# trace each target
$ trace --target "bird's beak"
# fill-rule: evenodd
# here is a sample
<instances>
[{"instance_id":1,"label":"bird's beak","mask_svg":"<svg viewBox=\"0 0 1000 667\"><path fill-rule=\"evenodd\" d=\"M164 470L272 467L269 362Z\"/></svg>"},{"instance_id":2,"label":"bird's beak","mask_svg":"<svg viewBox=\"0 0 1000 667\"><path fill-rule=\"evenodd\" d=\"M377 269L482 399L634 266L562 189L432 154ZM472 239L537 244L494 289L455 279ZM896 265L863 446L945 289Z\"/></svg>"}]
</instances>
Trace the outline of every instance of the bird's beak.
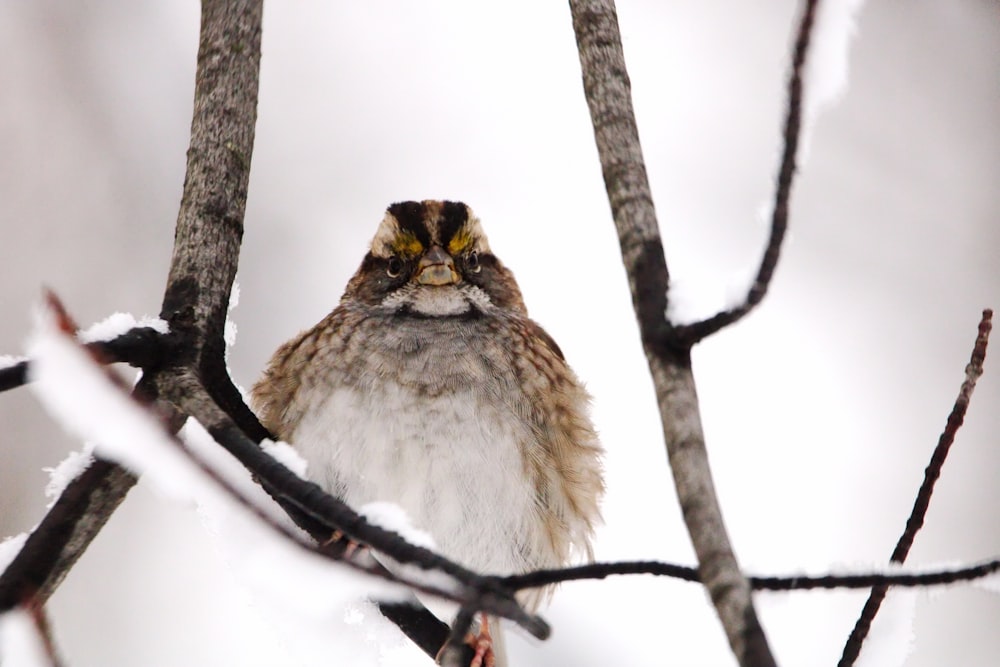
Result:
<instances>
[{"instance_id":1,"label":"bird's beak","mask_svg":"<svg viewBox=\"0 0 1000 667\"><path fill-rule=\"evenodd\" d=\"M433 286L443 286L457 283L460 279L455 269L453 258L439 246L435 245L420 259L414 280L419 284Z\"/></svg>"}]
</instances>

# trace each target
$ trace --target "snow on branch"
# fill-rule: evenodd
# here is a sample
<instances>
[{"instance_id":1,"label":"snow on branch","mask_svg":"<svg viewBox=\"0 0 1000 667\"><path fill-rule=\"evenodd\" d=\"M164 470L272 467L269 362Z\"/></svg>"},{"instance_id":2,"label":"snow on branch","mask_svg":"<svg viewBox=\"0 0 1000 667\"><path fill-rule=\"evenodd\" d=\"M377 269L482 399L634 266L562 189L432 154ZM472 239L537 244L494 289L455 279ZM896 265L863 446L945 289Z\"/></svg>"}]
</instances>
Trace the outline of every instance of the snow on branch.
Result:
<instances>
[{"instance_id":1,"label":"snow on branch","mask_svg":"<svg viewBox=\"0 0 1000 667\"><path fill-rule=\"evenodd\" d=\"M137 320L130 314L116 313L110 317L78 333L78 339L87 346L101 363L114 363L123 362L138 368L154 367L165 358L167 347L172 344L168 326L163 320L148 318ZM0 357L0 392L25 385L30 379L31 367L31 357L6 357Z\"/></svg>"},{"instance_id":2,"label":"snow on branch","mask_svg":"<svg viewBox=\"0 0 1000 667\"><path fill-rule=\"evenodd\" d=\"M238 484L220 468L211 466L171 434L162 420L124 391L123 384L109 371L99 366L85 348L75 341L61 307L53 297L49 316L42 319L28 346L32 357L33 390L50 413L72 432L95 443L97 454L118 462L153 481L161 493L174 500L227 506L229 513L242 506L271 531L267 548L275 549L275 538L281 544L293 544L298 550L282 549L283 566L271 570L323 572L316 565L316 555L322 560L334 560L358 571L516 621L537 637L548 636L548 627L541 619L527 614L494 578L477 575L421 547L413 546L394 533L374 525L271 457L243 435L207 397L203 388L181 379L175 383L186 397L181 406L191 406L195 417L208 418L208 432L224 434L230 452L253 461L251 469L302 510L404 564L417 564L421 571L402 569L391 572L378 565L367 551L339 554L339 559L284 523L281 511L275 504L265 505L238 488ZM250 552L267 531L257 531L256 538L244 546ZM379 590L379 597L400 597L387 590ZM306 587L303 595L315 595L314 586Z\"/></svg>"}]
</instances>

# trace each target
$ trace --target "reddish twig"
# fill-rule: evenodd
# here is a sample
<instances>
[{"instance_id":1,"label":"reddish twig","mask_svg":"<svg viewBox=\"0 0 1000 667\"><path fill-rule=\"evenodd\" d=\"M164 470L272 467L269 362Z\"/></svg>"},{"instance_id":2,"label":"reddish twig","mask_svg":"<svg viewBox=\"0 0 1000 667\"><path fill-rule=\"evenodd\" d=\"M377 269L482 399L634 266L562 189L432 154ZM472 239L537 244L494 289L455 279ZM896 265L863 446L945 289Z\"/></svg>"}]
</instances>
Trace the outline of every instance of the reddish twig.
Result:
<instances>
[{"instance_id":1,"label":"reddish twig","mask_svg":"<svg viewBox=\"0 0 1000 667\"><path fill-rule=\"evenodd\" d=\"M792 187L796 170L796 159L800 136L803 94L803 72L812 32L818 0L807 0L799 23L793 54L791 71L788 83L788 99L783 134L783 151L777 176L769 238L757 273L743 303L733 308L720 312L705 320L685 325L673 326L670 334L682 345L691 346L725 327L735 323L744 317L763 300L767 292L779 259L782 243L786 233Z\"/></svg>"},{"instance_id":2,"label":"reddish twig","mask_svg":"<svg viewBox=\"0 0 1000 667\"><path fill-rule=\"evenodd\" d=\"M43 605L38 599L33 598L23 606L32 619L49 667L61 667L62 663L59 656L51 630L51 627Z\"/></svg>"},{"instance_id":3,"label":"reddish twig","mask_svg":"<svg viewBox=\"0 0 1000 667\"><path fill-rule=\"evenodd\" d=\"M992 310L987 309L983 311L970 361L965 369L965 377L939 440L925 471L925 475L904 530L891 556L891 562L904 563L917 533L923 524L935 486L958 430L962 426L976 382L982 374L992 323ZM838 667L849 667L854 664L887 592L887 585L878 585L873 588L845 645Z\"/></svg>"}]
</instances>

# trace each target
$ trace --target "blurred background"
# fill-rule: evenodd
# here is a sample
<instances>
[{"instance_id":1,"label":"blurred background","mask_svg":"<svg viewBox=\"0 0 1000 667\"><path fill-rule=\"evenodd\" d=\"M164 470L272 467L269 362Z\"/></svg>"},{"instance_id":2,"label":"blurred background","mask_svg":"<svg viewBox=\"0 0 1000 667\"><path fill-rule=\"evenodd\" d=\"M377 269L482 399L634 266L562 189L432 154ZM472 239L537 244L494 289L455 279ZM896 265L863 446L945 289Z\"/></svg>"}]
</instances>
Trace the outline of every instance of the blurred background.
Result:
<instances>
[{"instance_id":1,"label":"blurred background","mask_svg":"<svg viewBox=\"0 0 1000 667\"><path fill-rule=\"evenodd\" d=\"M995 0L870 0L860 14L846 97L821 116L792 199L791 231L771 292L754 315L696 348L695 368L716 482L738 555L746 569L763 575L869 566L887 561L961 382L982 307L1000 307L1000 18ZM372 2L339 3L304 0L266 4L259 117L240 274L239 336L230 361L236 381L249 388L276 346L332 309L389 202L444 197L466 201L479 213L496 253L516 272L532 314L553 335L594 396L594 415L607 450L607 496L597 558L694 562L666 463L656 408L632 314L583 94L569 12L565 3ZM199 19L197 2L7 0L0 4L0 300L0 353L20 354L43 285L55 290L82 324L119 310L155 316L160 305L184 174ZM784 105L784 82L797 3L621 1L619 14L648 168L671 268L709 311L730 282L755 264L767 232L758 214L772 191ZM247 609L192 509L169 504L140 483L52 599L56 639L70 665L291 665L273 628ZM548 643L512 637L517 664L732 665L723 634L699 587L666 580L631 578L563 586L547 615L556 630ZM1000 555L1000 367L993 351L911 556L913 565L970 562ZM46 471L80 446L46 418L28 389L0 396L0 536L29 530L44 514ZM964 585L917 596L911 665L994 665L1000 655L1000 597ZM814 592L758 596L762 620L782 665L834 665L866 594Z\"/></svg>"}]
</instances>

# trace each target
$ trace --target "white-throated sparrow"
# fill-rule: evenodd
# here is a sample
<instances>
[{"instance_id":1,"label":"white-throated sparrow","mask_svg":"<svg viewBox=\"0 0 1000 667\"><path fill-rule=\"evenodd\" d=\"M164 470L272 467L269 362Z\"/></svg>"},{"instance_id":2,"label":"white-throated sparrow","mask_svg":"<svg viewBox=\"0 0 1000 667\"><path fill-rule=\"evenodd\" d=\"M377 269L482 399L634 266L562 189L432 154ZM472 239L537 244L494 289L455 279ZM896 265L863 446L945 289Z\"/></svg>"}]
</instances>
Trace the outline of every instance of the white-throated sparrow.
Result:
<instances>
[{"instance_id":1,"label":"white-throated sparrow","mask_svg":"<svg viewBox=\"0 0 1000 667\"><path fill-rule=\"evenodd\" d=\"M553 340L528 316L513 274L493 255L477 218L465 204L445 201L400 202L389 207L359 268L349 282L339 305L321 322L279 348L253 392L253 404L264 425L277 437L292 443L308 462L310 478L354 507L378 500L395 502L407 511L413 523L432 534L441 554L482 573L508 574L564 565L575 555L591 557L590 541L603 489L600 446L587 413L588 396ZM545 594L527 590L521 601L536 609Z\"/></svg>"}]
</instances>

